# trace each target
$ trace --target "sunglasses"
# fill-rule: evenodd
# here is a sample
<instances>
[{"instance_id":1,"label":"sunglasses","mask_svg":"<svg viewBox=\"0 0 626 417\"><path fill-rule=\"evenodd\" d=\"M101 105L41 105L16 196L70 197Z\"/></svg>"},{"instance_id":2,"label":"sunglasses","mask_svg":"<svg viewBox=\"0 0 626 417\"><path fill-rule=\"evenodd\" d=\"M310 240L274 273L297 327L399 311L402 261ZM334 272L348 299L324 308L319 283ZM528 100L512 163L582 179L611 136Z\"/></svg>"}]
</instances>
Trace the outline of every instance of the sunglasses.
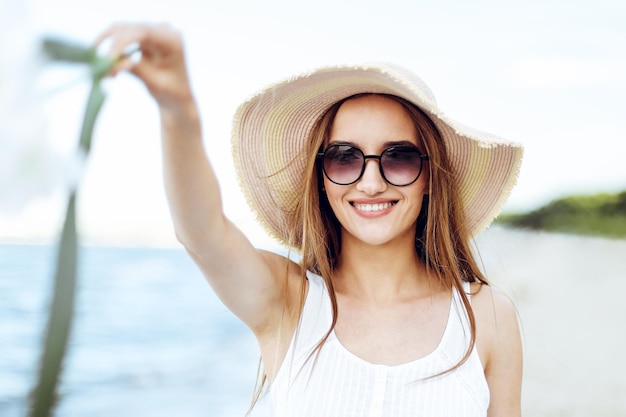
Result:
<instances>
[{"instance_id":1,"label":"sunglasses","mask_svg":"<svg viewBox=\"0 0 626 417\"><path fill-rule=\"evenodd\" d=\"M346 144L333 144L317 155L322 161L322 169L326 177L332 182L339 185L349 185L358 181L362 176L365 170L367 159L378 159L380 173L383 179L390 184L396 186L407 186L415 182L422 172L423 162L429 159L428 155L422 153L417 147L408 145L396 145L388 147L379 155L365 155L362 150L357 147Z\"/></svg>"}]
</instances>

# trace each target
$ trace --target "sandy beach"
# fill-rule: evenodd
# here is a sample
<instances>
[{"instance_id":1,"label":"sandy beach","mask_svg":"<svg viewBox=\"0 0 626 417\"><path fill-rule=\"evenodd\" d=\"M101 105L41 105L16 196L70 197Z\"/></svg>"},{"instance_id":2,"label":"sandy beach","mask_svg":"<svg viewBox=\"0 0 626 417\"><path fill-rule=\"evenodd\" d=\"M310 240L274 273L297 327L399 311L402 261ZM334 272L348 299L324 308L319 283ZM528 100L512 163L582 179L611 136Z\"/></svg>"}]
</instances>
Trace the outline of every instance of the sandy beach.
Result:
<instances>
[{"instance_id":1,"label":"sandy beach","mask_svg":"<svg viewBox=\"0 0 626 417\"><path fill-rule=\"evenodd\" d=\"M525 417L613 417L626 416L626 323L626 304L623 299L626 288L626 241L522 231L494 227L480 236L477 243L488 275L495 285L504 290L516 302L521 318L525 352L523 409Z\"/></svg>"}]
</instances>

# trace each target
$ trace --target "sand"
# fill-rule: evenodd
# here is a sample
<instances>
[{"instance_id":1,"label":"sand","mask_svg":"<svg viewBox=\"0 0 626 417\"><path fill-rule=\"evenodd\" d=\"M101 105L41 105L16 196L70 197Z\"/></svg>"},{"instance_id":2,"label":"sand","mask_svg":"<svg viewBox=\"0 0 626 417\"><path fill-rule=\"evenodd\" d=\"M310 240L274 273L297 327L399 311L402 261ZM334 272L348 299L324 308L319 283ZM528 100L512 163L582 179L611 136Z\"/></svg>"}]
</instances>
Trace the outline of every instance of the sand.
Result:
<instances>
[{"instance_id":1,"label":"sand","mask_svg":"<svg viewBox=\"0 0 626 417\"><path fill-rule=\"evenodd\" d=\"M626 241L514 230L493 227L478 238L477 244L489 278L514 299L520 314L525 350L523 397L523 416L528 417L584 416L589 417L626 416L626 301Z\"/></svg>"}]
</instances>

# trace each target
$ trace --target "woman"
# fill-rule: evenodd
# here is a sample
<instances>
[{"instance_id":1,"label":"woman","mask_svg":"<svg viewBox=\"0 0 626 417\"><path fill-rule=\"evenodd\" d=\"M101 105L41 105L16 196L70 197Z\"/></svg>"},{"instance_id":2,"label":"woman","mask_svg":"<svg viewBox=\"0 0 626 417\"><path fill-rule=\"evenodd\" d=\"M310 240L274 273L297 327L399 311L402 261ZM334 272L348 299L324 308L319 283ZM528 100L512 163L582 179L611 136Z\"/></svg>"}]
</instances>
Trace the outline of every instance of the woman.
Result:
<instances>
[{"instance_id":1,"label":"woman","mask_svg":"<svg viewBox=\"0 0 626 417\"><path fill-rule=\"evenodd\" d=\"M275 416L519 416L522 364L519 330L514 307L506 297L488 285L470 251L469 240L485 228L497 214L517 179L522 148L452 122L439 110L430 91L421 80L401 69L387 65L326 68L273 85L241 105L234 119L233 142L235 161L249 203L268 232L302 255L299 263L273 253L256 250L223 213L218 184L204 152L197 106L189 86L181 37L168 26L117 25L104 32L99 39L112 38L111 56L121 56L128 45L139 44L143 56L137 62L122 58L112 73L127 70L142 80L158 103L161 117L166 189L176 233L219 297L257 335Z\"/></svg>"}]
</instances>

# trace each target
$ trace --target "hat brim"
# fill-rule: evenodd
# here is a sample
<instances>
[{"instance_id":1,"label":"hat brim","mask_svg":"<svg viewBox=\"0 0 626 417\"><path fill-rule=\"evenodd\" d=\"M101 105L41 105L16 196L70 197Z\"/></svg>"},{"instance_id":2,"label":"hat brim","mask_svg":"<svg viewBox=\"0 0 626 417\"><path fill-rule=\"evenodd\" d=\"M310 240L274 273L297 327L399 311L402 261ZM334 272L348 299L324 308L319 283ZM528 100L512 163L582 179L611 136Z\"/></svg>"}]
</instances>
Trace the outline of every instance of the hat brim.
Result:
<instances>
[{"instance_id":1,"label":"hat brim","mask_svg":"<svg viewBox=\"0 0 626 417\"><path fill-rule=\"evenodd\" d=\"M516 182L519 174L523 152L522 146L499 137L467 127L447 117L439 108L431 91L421 79L406 70L387 64L370 64L357 66L326 67L280 82L261 91L239 106L234 119L232 141L233 155L241 186L248 202L261 224L270 235L287 245L291 230L293 210L301 195L300 185L308 156L302 152L316 122L333 104L348 97L362 93L390 94L401 97L416 105L430 117L438 129L446 146L459 187L462 207L470 234L475 236L485 229L499 213Z\"/></svg>"}]
</instances>

